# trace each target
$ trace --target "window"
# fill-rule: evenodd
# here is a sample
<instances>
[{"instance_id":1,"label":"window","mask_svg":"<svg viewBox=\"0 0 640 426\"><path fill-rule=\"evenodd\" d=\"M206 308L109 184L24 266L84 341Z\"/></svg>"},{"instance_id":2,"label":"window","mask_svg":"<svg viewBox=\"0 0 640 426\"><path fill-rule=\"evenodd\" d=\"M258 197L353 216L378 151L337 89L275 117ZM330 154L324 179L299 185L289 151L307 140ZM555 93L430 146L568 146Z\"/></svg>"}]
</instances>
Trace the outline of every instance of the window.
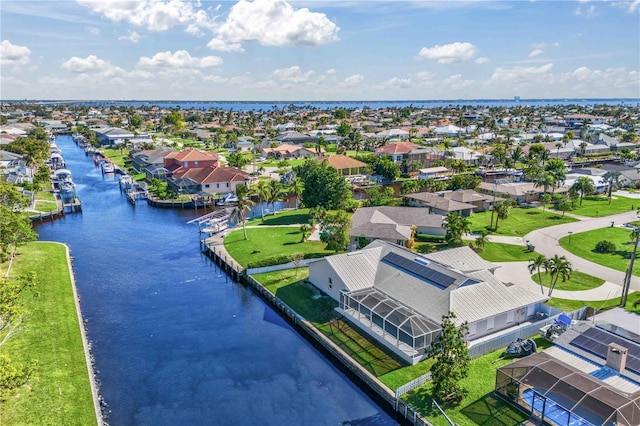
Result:
<instances>
[{"instance_id":1,"label":"window","mask_svg":"<svg viewBox=\"0 0 640 426\"><path fill-rule=\"evenodd\" d=\"M229 186L229 182L227 182L226 185L227 189Z\"/></svg>"},{"instance_id":2,"label":"window","mask_svg":"<svg viewBox=\"0 0 640 426\"><path fill-rule=\"evenodd\" d=\"M468 335L471 336L476 334L476 323L472 323L468 324Z\"/></svg>"},{"instance_id":3,"label":"window","mask_svg":"<svg viewBox=\"0 0 640 426\"><path fill-rule=\"evenodd\" d=\"M511 311L507 312L507 317L506 322L508 323L512 323L514 320L514 311Z\"/></svg>"},{"instance_id":4,"label":"window","mask_svg":"<svg viewBox=\"0 0 640 426\"><path fill-rule=\"evenodd\" d=\"M210 184L205 184L205 188L209 188L210 186Z\"/></svg>"},{"instance_id":5,"label":"window","mask_svg":"<svg viewBox=\"0 0 640 426\"><path fill-rule=\"evenodd\" d=\"M194 167L197 168L198 166L198 161L194 161Z\"/></svg>"},{"instance_id":6,"label":"window","mask_svg":"<svg viewBox=\"0 0 640 426\"><path fill-rule=\"evenodd\" d=\"M188 168L188 162L184 162L183 165L184 168Z\"/></svg>"},{"instance_id":7,"label":"window","mask_svg":"<svg viewBox=\"0 0 640 426\"><path fill-rule=\"evenodd\" d=\"M220 188L220 184L218 182L216 185L216 188Z\"/></svg>"},{"instance_id":8,"label":"window","mask_svg":"<svg viewBox=\"0 0 640 426\"><path fill-rule=\"evenodd\" d=\"M490 330L494 328L494 317L491 317L487 318L487 330Z\"/></svg>"}]
</instances>

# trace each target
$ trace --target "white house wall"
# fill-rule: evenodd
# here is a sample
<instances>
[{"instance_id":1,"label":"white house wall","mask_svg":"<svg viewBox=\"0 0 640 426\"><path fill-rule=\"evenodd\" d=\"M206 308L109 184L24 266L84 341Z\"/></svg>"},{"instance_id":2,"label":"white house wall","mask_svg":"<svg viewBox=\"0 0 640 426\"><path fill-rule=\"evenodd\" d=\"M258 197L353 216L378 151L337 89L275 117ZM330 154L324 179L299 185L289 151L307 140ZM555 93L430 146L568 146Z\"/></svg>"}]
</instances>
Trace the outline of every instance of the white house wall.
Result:
<instances>
[{"instance_id":1,"label":"white house wall","mask_svg":"<svg viewBox=\"0 0 640 426\"><path fill-rule=\"evenodd\" d=\"M327 261L323 259L312 264L309 268L309 281L317 288L338 302L340 302L341 291L345 290L348 291L345 284Z\"/></svg>"}]
</instances>

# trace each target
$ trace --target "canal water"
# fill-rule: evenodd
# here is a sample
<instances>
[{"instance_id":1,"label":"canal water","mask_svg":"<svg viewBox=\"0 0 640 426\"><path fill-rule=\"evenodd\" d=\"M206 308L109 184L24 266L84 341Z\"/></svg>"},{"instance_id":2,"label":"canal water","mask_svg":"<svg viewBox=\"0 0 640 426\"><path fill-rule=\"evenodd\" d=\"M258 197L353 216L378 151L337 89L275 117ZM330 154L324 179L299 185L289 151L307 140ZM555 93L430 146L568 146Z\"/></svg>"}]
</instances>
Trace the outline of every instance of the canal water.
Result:
<instances>
[{"instance_id":1,"label":"canal water","mask_svg":"<svg viewBox=\"0 0 640 426\"><path fill-rule=\"evenodd\" d=\"M69 137L58 137L57 142L77 185L77 193L83 204L83 213L69 214L58 221L36 225L41 240L63 241L70 246L81 304L93 350L101 394L108 405L107 422L112 425L249 425L390 425L396 423L389 416L258 297L246 288L231 281L200 251L196 226L185 223L198 215L193 211L156 209L140 200L134 208L119 191L117 180L112 176L105 176Z\"/></svg>"}]
</instances>

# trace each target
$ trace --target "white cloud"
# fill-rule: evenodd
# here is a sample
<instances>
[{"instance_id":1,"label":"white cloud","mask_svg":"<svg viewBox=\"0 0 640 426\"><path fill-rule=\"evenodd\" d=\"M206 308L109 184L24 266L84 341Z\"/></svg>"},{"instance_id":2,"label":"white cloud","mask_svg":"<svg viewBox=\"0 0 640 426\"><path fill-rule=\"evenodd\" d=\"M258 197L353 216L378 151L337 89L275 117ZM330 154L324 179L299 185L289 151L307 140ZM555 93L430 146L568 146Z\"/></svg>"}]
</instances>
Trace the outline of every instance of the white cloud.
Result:
<instances>
[{"instance_id":1,"label":"white cloud","mask_svg":"<svg viewBox=\"0 0 640 426\"><path fill-rule=\"evenodd\" d=\"M154 31L164 31L178 25L185 25L189 33L195 34L200 32L202 28L213 28L214 18L208 16L205 11L193 9L200 6L200 1L193 2L180 0L104 0L100 1L90 0L75 0L80 4L91 9L95 13L101 14L110 20L116 22L125 22Z\"/></svg>"},{"instance_id":2,"label":"white cloud","mask_svg":"<svg viewBox=\"0 0 640 426\"><path fill-rule=\"evenodd\" d=\"M473 80L462 80L462 74L456 74L448 77L442 80L442 85L447 86L454 90L459 90L468 88L474 84Z\"/></svg>"},{"instance_id":3,"label":"white cloud","mask_svg":"<svg viewBox=\"0 0 640 426\"><path fill-rule=\"evenodd\" d=\"M400 88L408 88L412 87L412 82L410 78L402 78L394 77L390 79L383 83L383 86L387 87Z\"/></svg>"},{"instance_id":4,"label":"white cloud","mask_svg":"<svg viewBox=\"0 0 640 426\"><path fill-rule=\"evenodd\" d=\"M16 45L12 44L9 40L3 40L0 44L0 63L4 66L19 66L29 64L31 51L28 47L24 46Z\"/></svg>"},{"instance_id":5,"label":"white cloud","mask_svg":"<svg viewBox=\"0 0 640 426\"><path fill-rule=\"evenodd\" d=\"M584 16L588 18L590 18L596 15L596 5L592 5L583 10L581 7L577 7L574 11L574 15L577 16Z\"/></svg>"},{"instance_id":6,"label":"white cloud","mask_svg":"<svg viewBox=\"0 0 640 426\"><path fill-rule=\"evenodd\" d=\"M274 70L272 74L276 77L283 81L295 83L299 83L308 81L314 74L314 71L310 70L306 72L302 72L301 68L298 66L291 66L293 67L278 69Z\"/></svg>"},{"instance_id":7,"label":"white cloud","mask_svg":"<svg viewBox=\"0 0 640 426\"><path fill-rule=\"evenodd\" d=\"M482 64L490 62L490 59L486 57L478 57L474 62L478 64Z\"/></svg>"},{"instance_id":8,"label":"white cloud","mask_svg":"<svg viewBox=\"0 0 640 426\"><path fill-rule=\"evenodd\" d=\"M337 74L335 73L337 72L335 68L332 68L328 70L327 69L326 74L331 75Z\"/></svg>"},{"instance_id":9,"label":"white cloud","mask_svg":"<svg viewBox=\"0 0 640 426\"><path fill-rule=\"evenodd\" d=\"M88 32L96 36L101 34L101 30L100 29L96 27L86 26L85 29Z\"/></svg>"},{"instance_id":10,"label":"white cloud","mask_svg":"<svg viewBox=\"0 0 640 426\"><path fill-rule=\"evenodd\" d=\"M438 61L438 63L445 64L449 64L462 62L470 60L474 57L477 52L477 48L473 44L466 42L456 42L446 45L437 45L430 48L422 47L418 54L418 58L434 59Z\"/></svg>"},{"instance_id":11,"label":"white cloud","mask_svg":"<svg viewBox=\"0 0 640 426\"><path fill-rule=\"evenodd\" d=\"M544 53L545 52L541 49L535 49L531 51L528 56L531 58L538 56Z\"/></svg>"},{"instance_id":12,"label":"white cloud","mask_svg":"<svg viewBox=\"0 0 640 426\"><path fill-rule=\"evenodd\" d=\"M133 43L138 43L141 37L142 36L135 31L133 31L129 30L128 34L126 36L122 36L118 38L118 40L122 40L129 41Z\"/></svg>"},{"instance_id":13,"label":"white cloud","mask_svg":"<svg viewBox=\"0 0 640 426\"><path fill-rule=\"evenodd\" d=\"M630 2L627 1L623 2L614 2L613 5L617 7L620 7L626 9L628 13L635 13L636 11L640 11L640 0L634 0Z\"/></svg>"},{"instance_id":14,"label":"white cloud","mask_svg":"<svg viewBox=\"0 0 640 426\"><path fill-rule=\"evenodd\" d=\"M558 42L554 42L553 45L555 47L559 47L560 45L560 43ZM640 1L640 0L637 0L639 1Z\"/></svg>"},{"instance_id":15,"label":"white cloud","mask_svg":"<svg viewBox=\"0 0 640 426\"><path fill-rule=\"evenodd\" d=\"M496 68L491 78L494 81L503 81L519 83L525 82L533 76L547 73L552 70L553 64L549 63L538 67L520 67L504 68L500 67Z\"/></svg>"},{"instance_id":16,"label":"white cloud","mask_svg":"<svg viewBox=\"0 0 640 426\"><path fill-rule=\"evenodd\" d=\"M531 47L534 49L542 49L546 47L546 43L532 43Z\"/></svg>"},{"instance_id":17,"label":"white cloud","mask_svg":"<svg viewBox=\"0 0 640 426\"><path fill-rule=\"evenodd\" d=\"M434 72L423 71L416 73L415 72L414 77L417 79L421 81L429 81L434 80L437 75L438 74Z\"/></svg>"},{"instance_id":18,"label":"white cloud","mask_svg":"<svg viewBox=\"0 0 640 426\"><path fill-rule=\"evenodd\" d=\"M65 70L77 73L97 73L112 68L112 65L107 61L100 59L95 55L90 55L85 58L81 58L75 56L62 63L61 67Z\"/></svg>"},{"instance_id":19,"label":"white cloud","mask_svg":"<svg viewBox=\"0 0 640 426\"><path fill-rule=\"evenodd\" d=\"M203 76L203 81L205 81L213 83L224 83L228 81L228 78L215 75L208 75L204 77Z\"/></svg>"},{"instance_id":20,"label":"white cloud","mask_svg":"<svg viewBox=\"0 0 640 426\"><path fill-rule=\"evenodd\" d=\"M179 50L173 53L171 51L159 52L155 54L152 58L141 56L137 65L141 67L154 67L174 69L199 68L206 68L220 66L223 62L222 58L216 56L196 57L192 57L187 50Z\"/></svg>"},{"instance_id":21,"label":"white cloud","mask_svg":"<svg viewBox=\"0 0 640 426\"><path fill-rule=\"evenodd\" d=\"M295 45L300 46L316 46L339 40L337 34L339 29L324 13L311 12L308 8L294 9L286 0L256 0L252 2L241 0L232 7L225 22L216 29L217 36L210 41L207 46L212 50L231 51L240 51L242 43L249 42L256 42L262 45L269 46Z\"/></svg>"},{"instance_id":22,"label":"white cloud","mask_svg":"<svg viewBox=\"0 0 640 426\"><path fill-rule=\"evenodd\" d=\"M356 86L360 84L364 79L365 78L361 75L357 74L349 76L345 79L343 83L347 86Z\"/></svg>"}]
</instances>

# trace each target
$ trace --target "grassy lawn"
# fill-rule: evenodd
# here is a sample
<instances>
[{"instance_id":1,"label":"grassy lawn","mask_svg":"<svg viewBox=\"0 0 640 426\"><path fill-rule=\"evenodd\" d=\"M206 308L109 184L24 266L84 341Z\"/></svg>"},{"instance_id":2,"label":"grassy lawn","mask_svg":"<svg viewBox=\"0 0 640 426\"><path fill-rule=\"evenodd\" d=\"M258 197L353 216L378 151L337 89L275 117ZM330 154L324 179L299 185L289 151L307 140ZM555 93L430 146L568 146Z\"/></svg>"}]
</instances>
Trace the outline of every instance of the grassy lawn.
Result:
<instances>
[{"instance_id":1,"label":"grassy lawn","mask_svg":"<svg viewBox=\"0 0 640 426\"><path fill-rule=\"evenodd\" d=\"M589 290L601 286L604 282L604 280L578 271L572 271L570 279L563 282L561 278L559 278L555 288L556 290L573 291ZM542 286L548 287L551 279L550 274L541 269ZM536 271L531 277L534 281L539 284L538 275Z\"/></svg>"},{"instance_id":2,"label":"grassy lawn","mask_svg":"<svg viewBox=\"0 0 640 426\"><path fill-rule=\"evenodd\" d=\"M509 244L490 242L488 242L484 247L482 251L478 253L482 258L488 261L495 262L528 261L537 257L538 253L528 251L528 249L524 246Z\"/></svg>"},{"instance_id":3,"label":"grassy lawn","mask_svg":"<svg viewBox=\"0 0 640 426\"><path fill-rule=\"evenodd\" d=\"M454 423L461 425L502 425L507 426L516 425L528 419L527 415L504 401L493 394L496 372L499 367L511 363L514 359L501 359L505 351L501 349L473 360L470 362L469 376L462 381L463 387L468 390L468 395L456 406L446 406L442 407ZM402 397L420 412L432 423L437 426L448 424L435 407L431 409L431 383L427 383ZM539 350L543 350L553 344L538 337L534 337Z\"/></svg>"},{"instance_id":4,"label":"grassy lawn","mask_svg":"<svg viewBox=\"0 0 640 426\"><path fill-rule=\"evenodd\" d=\"M507 219L498 221L498 230L492 234L511 236L523 236L534 230L542 228L576 221L576 219L554 213L533 208L512 208ZM484 211L486 212L475 213L469 218L471 231L477 233L488 228L491 221L491 211Z\"/></svg>"},{"instance_id":5,"label":"grassy lawn","mask_svg":"<svg viewBox=\"0 0 640 426\"><path fill-rule=\"evenodd\" d=\"M129 154L130 150L122 148L122 152L120 149L107 148L99 150L101 153L115 164L122 169L126 169L130 164Z\"/></svg>"},{"instance_id":6,"label":"grassy lawn","mask_svg":"<svg viewBox=\"0 0 640 426\"><path fill-rule=\"evenodd\" d=\"M565 237L560 240L561 247L580 257L601 265L625 272L629 265L629 261L633 250L633 243L629 244L631 231L628 229L617 227L608 227L575 234ZM607 240L613 242L616 246L616 251L612 253L596 253L594 250L597 243L603 240ZM634 275L640 276L640 261L634 263Z\"/></svg>"},{"instance_id":7,"label":"grassy lawn","mask_svg":"<svg viewBox=\"0 0 640 426\"><path fill-rule=\"evenodd\" d=\"M58 207L56 201L35 200L34 207L35 210L42 212L49 212L56 211Z\"/></svg>"},{"instance_id":8,"label":"grassy lawn","mask_svg":"<svg viewBox=\"0 0 640 426\"><path fill-rule=\"evenodd\" d=\"M598 217L607 216L630 211L640 208L640 200L615 195L615 192L610 205L607 196L591 196L583 198L583 204L575 209L571 210L570 213L583 216L592 217Z\"/></svg>"},{"instance_id":9,"label":"grassy lawn","mask_svg":"<svg viewBox=\"0 0 640 426\"><path fill-rule=\"evenodd\" d=\"M448 246L443 237L436 236L424 234L417 234L415 240L415 242L412 248L413 251L424 254L430 253L443 250L449 247Z\"/></svg>"},{"instance_id":10,"label":"grassy lawn","mask_svg":"<svg viewBox=\"0 0 640 426\"><path fill-rule=\"evenodd\" d=\"M619 306L620 302L620 297L611 299L599 301L583 301L555 298L550 299L546 304L557 308L566 312L570 312L581 308L584 306L589 306L599 310L604 310ZM635 312L640 314L640 307L634 308L632 304L640 299L640 292L633 292L628 294L627 302L625 309L631 312Z\"/></svg>"},{"instance_id":11,"label":"grassy lawn","mask_svg":"<svg viewBox=\"0 0 640 426\"><path fill-rule=\"evenodd\" d=\"M34 196L35 200L51 201L55 201L55 196L53 192L49 191L37 191Z\"/></svg>"},{"instance_id":12,"label":"grassy lawn","mask_svg":"<svg viewBox=\"0 0 640 426\"><path fill-rule=\"evenodd\" d=\"M244 240L244 236L241 227L227 235L224 243L225 247L231 256L240 264L245 268L250 262L254 263L271 257L286 256L298 253L321 255L329 255L335 252L325 249L326 243L319 241L308 241L301 243L301 233L298 227L294 226L290 227L246 228L248 240Z\"/></svg>"},{"instance_id":13,"label":"grassy lawn","mask_svg":"<svg viewBox=\"0 0 640 426\"><path fill-rule=\"evenodd\" d=\"M370 339L362 335L346 321L340 319L334 309L338 304L328 296L321 296L320 292L311 285L303 282L308 276L308 268L300 268L296 274L295 270L286 270L254 275L254 278L260 282L268 289L298 313L311 322L324 334L370 372L379 377L399 368L403 365L389 354L381 349Z\"/></svg>"},{"instance_id":14,"label":"grassy lawn","mask_svg":"<svg viewBox=\"0 0 640 426\"><path fill-rule=\"evenodd\" d=\"M270 214L269 215L265 214L265 219L264 224L259 216L253 219L247 220L246 225L251 226L266 225L264 226L275 225L284 225L307 224L309 221L309 209L300 209L296 210L285 210L280 212L276 212L276 215Z\"/></svg>"},{"instance_id":15,"label":"grassy lawn","mask_svg":"<svg viewBox=\"0 0 640 426\"><path fill-rule=\"evenodd\" d=\"M37 288L39 298L25 297L24 302L30 313L24 324L24 331L13 337L2 347L2 351L16 361L37 360L38 368L28 386L20 389L18 394L0 404L0 424L6 425L49 424L71 424L96 425L96 419L81 337L64 246L52 243L32 243L23 247L11 271L11 278L30 271L36 271L39 281Z\"/></svg>"}]
</instances>

